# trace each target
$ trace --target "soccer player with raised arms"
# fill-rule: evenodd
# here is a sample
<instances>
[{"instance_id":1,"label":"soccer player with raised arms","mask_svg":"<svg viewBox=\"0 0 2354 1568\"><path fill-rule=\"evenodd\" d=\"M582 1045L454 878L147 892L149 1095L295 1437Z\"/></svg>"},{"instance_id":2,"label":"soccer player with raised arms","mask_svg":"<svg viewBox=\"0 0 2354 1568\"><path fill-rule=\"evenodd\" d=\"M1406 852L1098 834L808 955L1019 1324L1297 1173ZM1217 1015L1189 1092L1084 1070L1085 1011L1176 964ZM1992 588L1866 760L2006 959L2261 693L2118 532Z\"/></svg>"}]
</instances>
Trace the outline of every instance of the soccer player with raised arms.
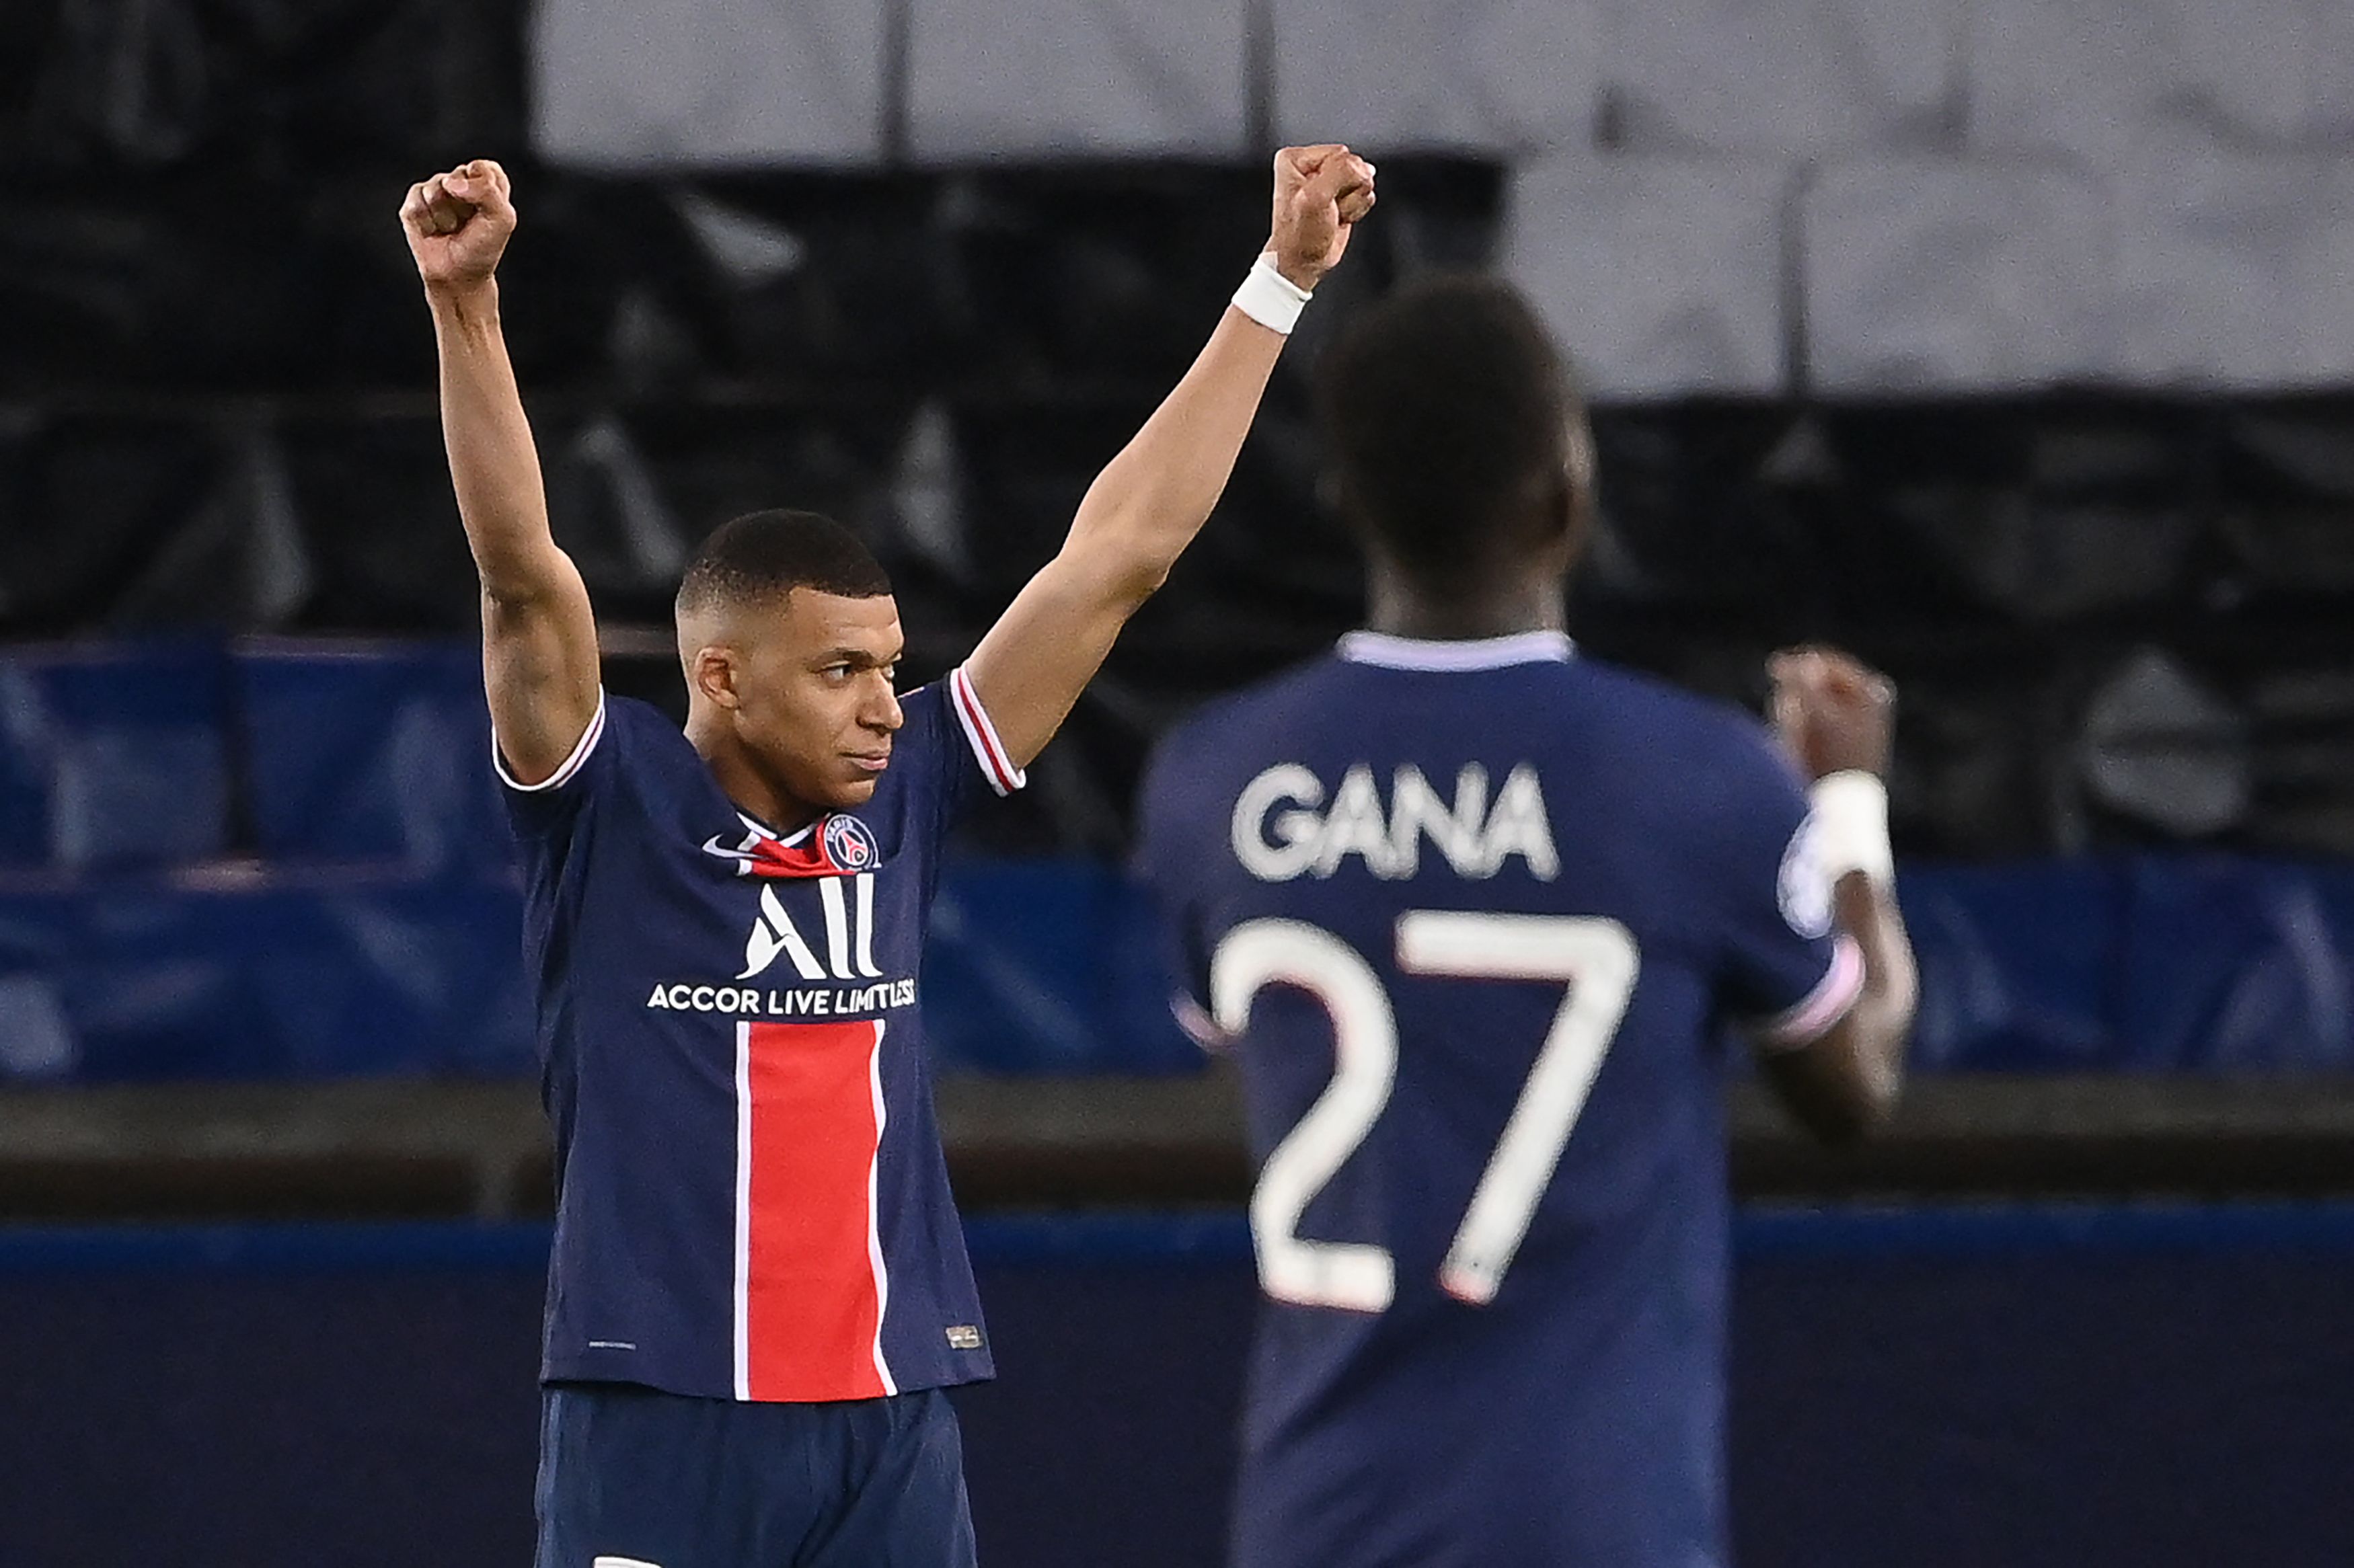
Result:
<instances>
[{"instance_id":1,"label":"soccer player with raised arms","mask_svg":"<svg viewBox=\"0 0 2354 1568\"><path fill-rule=\"evenodd\" d=\"M651 707L602 694L596 628L582 578L551 535L534 444L501 334L495 270L517 220L504 171L476 161L413 186L400 212L438 334L443 425L459 506L481 578L485 672L497 767L524 854L526 948L559 1192L546 1319L538 1561L542 1568L949 1568L974 1561L956 1425L943 1388L992 1375L990 1351L935 1128L915 976L944 833L971 804L1017 789L1133 613L1201 527L1224 487L1293 320L1373 201L1372 167L1337 145L1278 154L1271 238L1193 366L1086 494L1065 543L955 673L915 693L894 687L903 638L885 573L850 531L810 513L754 513L716 529L685 572L675 607L690 706L684 734Z\"/></svg>"},{"instance_id":2,"label":"soccer player with raised arms","mask_svg":"<svg viewBox=\"0 0 2354 1568\"><path fill-rule=\"evenodd\" d=\"M1774 662L1775 737L1752 719L1578 654L1564 632L1564 585L1592 518L1591 438L1564 364L1528 306L1501 283L1461 277L1410 287L1356 323L1319 366L1320 410L1336 497L1367 554L1370 623L1327 657L1214 705L1163 740L1145 783L1140 862L1172 919L1184 980L1179 1005L1205 1040L1238 1052L1257 1178L1250 1215L1265 1301L1249 1378L1233 1568L1707 1568L1725 1563L1722 1417L1729 1245L1720 1042L1728 1024L1745 1026L1768 1080L1808 1125L1834 1139L1866 1129L1894 1100L1916 988L1912 958L1893 895L1883 789L1893 692L1848 657L1809 650Z\"/></svg>"}]
</instances>

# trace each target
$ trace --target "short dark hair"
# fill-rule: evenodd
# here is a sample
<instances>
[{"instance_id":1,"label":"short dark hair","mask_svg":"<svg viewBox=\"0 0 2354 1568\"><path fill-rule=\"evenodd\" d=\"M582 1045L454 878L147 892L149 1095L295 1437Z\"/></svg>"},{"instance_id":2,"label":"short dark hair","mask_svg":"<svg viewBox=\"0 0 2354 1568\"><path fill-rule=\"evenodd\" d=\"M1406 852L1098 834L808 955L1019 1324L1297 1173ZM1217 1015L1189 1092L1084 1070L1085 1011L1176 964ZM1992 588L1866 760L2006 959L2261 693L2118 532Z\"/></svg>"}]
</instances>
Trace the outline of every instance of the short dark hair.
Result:
<instances>
[{"instance_id":1,"label":"short dark hair","mask_svg":"<svg viewBox=\"0 0 2354 1568\"><path fill-rule=\"evenodd\" d=\"M679 614L715 604L782 597L797 587L855 599L888 595L893 590L885 570L854 531L827 516L806 511L777 509L745 514L722 524L708 535L686 568L674 604Z\"/></svg>"},{"instance_id":2,"label":"short dark hair","mask_svg":"<svg viewBox=\"0 0 2354 1568\"><path fill-rule=\"evenodd\" d=\"M1320 422L1344 514L1367 542L1416 580L1439 588L1468 582L1512 546L1540 503L1559 502L1585 415L1568 365L1535 313L1517 291L1493 277L1444 273L1404 288L1352 323L1318 366Z\"/></svg>"}]
</instances>

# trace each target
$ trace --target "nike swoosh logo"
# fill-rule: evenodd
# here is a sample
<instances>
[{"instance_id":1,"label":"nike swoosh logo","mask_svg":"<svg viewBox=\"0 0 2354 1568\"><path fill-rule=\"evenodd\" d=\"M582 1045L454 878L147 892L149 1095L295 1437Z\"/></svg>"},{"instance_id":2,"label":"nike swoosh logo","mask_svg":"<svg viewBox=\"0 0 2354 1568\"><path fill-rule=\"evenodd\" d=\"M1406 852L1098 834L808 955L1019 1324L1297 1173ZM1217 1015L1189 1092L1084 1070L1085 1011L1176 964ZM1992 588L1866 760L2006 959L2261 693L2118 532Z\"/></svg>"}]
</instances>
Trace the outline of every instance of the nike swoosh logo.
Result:
<instances>
[{"instance_id":1,"label":"nike swoosh logo","mask_svg":"<svg viewBox=\"0 0 2354 1568\"><path fill-rule=\"evenodd\" d=\"M749 853L723 845L721 836L715 834L702 846L703 852L709 854L736 861L742 861L753 858Z\"/></svg>"}]
</instances>

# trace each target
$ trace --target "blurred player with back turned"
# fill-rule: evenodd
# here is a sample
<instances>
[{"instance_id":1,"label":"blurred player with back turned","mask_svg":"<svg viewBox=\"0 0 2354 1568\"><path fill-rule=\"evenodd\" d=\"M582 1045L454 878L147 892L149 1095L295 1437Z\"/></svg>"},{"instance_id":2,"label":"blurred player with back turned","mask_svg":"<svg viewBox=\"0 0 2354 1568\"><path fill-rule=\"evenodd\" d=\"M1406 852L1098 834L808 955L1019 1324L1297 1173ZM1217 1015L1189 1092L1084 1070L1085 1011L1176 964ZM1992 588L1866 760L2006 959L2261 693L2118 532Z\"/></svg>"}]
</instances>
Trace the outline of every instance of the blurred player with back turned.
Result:
<instances>
[{"instance_id":1,"label":"blurred player with back turned","mask_svg":"<svg viewBox=\"0 0 2354 1568\"><path fill-rule=\"evenodd\" d=\"M580 575L552 537L534 444L501 334L495 269L516 221L504 172L479 161L412 187L401 215L436 324L449 464L482 585L485 675L498 768L525 861L525 941L559 1192L544 1340L538 1563L545 1568L950 1568L974 1560L957 1426L942 1389L991 1375L990 1352L934 1123L915 977L944 832L970 805L1018 787L1132 614L1204 523L1227 479L1292 320L1373 202L1371 166L1333 145L1278 154L1271 239L1193 367L1085 495L1064 546L948 679L902 695L894 687L903 638L884 571L847 529L809 513L757 513L719 527L687 569L676 600L678 647L689 690L684 734L653 708L601 693L597 630Z\"/></svg>"},{"instance_id":2,"label":"blurred player with back turned","mask_svg":"<svg viewBox=\"0 0 2354 1568\"><path fill-rule=\"evenodd\" d=\"M1250 1213L1265 1300L1250 1372L1234 1568L1712 1568L1725 1562L1723 1413L1729 1244L1722 1080L1725 1025L1745 1026L1768 1080L1804 1121L1829 1138L1861 1132L1893 1103L1915 991L1913 960L1892 894L1883 792L1892 692L1846 656L1809 650L1774 661L1775 738L1748 717L1579 655L1563 631L1564 581L1591 525L1590 436L1565 367L1528 306L1500 282L1454 278L1410 288L1359 321L1319 367L1322 421L1339 502L1368 556L1370 624L1326 657L1214 705L1162 742L1145 787L1141 863L1176 927L1188 1013L1199 1033L1238 1053L1258 1178Z\"/></svg>"}]
</instances>

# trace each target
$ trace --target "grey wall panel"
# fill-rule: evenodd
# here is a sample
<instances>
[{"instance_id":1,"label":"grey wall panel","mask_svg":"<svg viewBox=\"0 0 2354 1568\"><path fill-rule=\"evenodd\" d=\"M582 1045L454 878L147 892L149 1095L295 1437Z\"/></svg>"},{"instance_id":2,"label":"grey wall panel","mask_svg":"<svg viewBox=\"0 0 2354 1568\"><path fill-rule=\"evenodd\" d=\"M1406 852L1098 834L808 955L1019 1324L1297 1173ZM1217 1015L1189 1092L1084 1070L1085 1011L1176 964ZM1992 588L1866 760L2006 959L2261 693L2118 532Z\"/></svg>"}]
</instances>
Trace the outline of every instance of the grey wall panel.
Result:
<instances>
[{"instance_id":1,"label":"grey wall panel","mask_svg":"<svg viewBox=\"0 0 2354 1568\"><path fill-rule=\"evenodd\" d=\"M1638 398L1697 392L1769 395L1783 387L1782 232L1787 168L1770 162L1581 154L1533 163L1517 172L1511 187L1503 265L1507 274L1531 295L1578 364L1589 391L1603 397Z\"/></svg>"},{"instance_id":2,"label":"grey wall panel","mask_svg":"<svg viewBox=\"0 0 2354 1568\"><path fill-rule=\"evenodd\" d=\"M1603 75L1627 148L1807 155L1835 150L1939 146L1956 131L1961 105L1961 49L1965 0L1612 0Z\"/></svg>"},{"instance_id":3,"label":"grey wall panel","mask_svg":"<svg viewBox=\"0 0 2354 1568\"><path fill-rule=\"evenodd\" d=\"M2109 336L2115 225L2105 182L2060 162L1898 159L1848 161L1827 165L1810 184L1801 203L1800 242L1810 372L1815 387L1834 395L2015 389L2109 377L2115 368Z\"/></svg>"},{"instance_id":4,"label":"grey wall panel","mask_svg":"<svg viewBox=\"0 0 2354 1568\"><path fill-rule=\"evenodd\" d=\"M2317 147L2354 153L2354 6L2340 0L2309 0L2318 8L2319 16L2306 58L2309 117L2306 138Z\"/></svg>"},{"instance_id":5,"label":"grey wall panel","mask_svg":"<svg viewBox=\"0 0 2354 1568\"><path fill-rule=\"evenodd\" d=\"M2354 157L2207 155L2149 162L2117 177L2118 266L2117 331L2123 373L2136 382L2253 389L2354 385Z\"/></svg>"},{"instance_id":6,"label":"grey wall panel","mask_svg":"<svg viewBox=\"0 0 2354 1568\"><path fill-rule=\"evenodd\" d=\"M1590 142L1595 127L1603 0L1465 0L1443 7L1420 0L1271 0L1275 129L1284 142L1346 141L1377 150L1436 150L1505 155L1577 146Z\"/></svg>"},{"instance_id":7,"label":"grey wall panel","mask_svg":"<svg viewBox=\"0 0 2354 1568\"><path fill-rule=\"evenodd\" d=\"M1246 152L1248 85L1245 0L912 0L909 22L908 136L910 153L926 163L956 164L1102 156L1234 157Z\"/></svg>"},{"instance_id":8,"label":"grey wall panel","mask_svg":"<svg viewBox=\"0 0 2354 1568\"><path fill-rule=\"evenodd\" d=\"M757 0L539 0L532 42L535 143L553 162L594 167L787 165L854 166L879 163L884 150L885 0L795 0L789 5Z\"/></svg>"},{"instance_id":9,"label":"grey wall panel","mask_svg":"<svg viewBox=\"0 0 2354 1568\"><path fill-rule=\"evenodd\" d=\"M2345 24L2327 16L2345 0L1968 0L1974 8L1969 32L1970 142L1977 148L1998 151L2063 151L2111 168L2156 143L2227 146L2287 145L2314 137L2332 67L2324 58L2326 35Z\"/></svg>"}]
</instances>

